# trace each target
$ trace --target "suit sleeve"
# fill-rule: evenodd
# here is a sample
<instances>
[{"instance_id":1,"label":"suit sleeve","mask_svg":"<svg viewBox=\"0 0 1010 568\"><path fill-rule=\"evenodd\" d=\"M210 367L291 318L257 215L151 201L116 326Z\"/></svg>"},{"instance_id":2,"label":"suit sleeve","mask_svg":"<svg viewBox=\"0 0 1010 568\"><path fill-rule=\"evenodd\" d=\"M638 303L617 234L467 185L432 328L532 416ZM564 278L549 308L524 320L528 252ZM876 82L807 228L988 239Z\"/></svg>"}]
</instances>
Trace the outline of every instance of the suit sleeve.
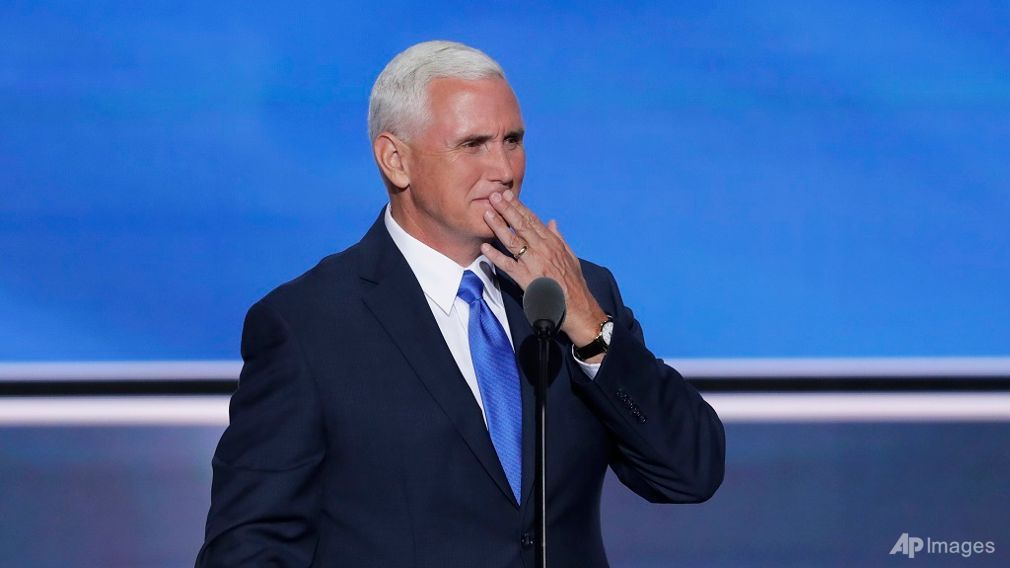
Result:
<instances>
[{"instance_id":1,"label":"suit sleeve","mask_svg":"<svg viewBox=\"0 0 1010 568\"><path fill-rule=\"evenodd\" d=\"M230 424L222 436L212 461L213 473L211 504L206 527L205 542L196 561L196 567L255 566L309 566L316 546L321 497L321 472L325 442L316 388L290 329L275 309L261 300L248 311L242 338L243 365L237 390L232 396L230 406Z\"/></svg>"},{"instance_id":2,"label":"suit sleeve","mask_svg":"<svg viewBox=\"0 0 1010 568\"><path fill-rule=\"evenodd\" d=\"M612 305L615 324L610 347L595 378L590 379L578 370L572 374L574 386L613 435L617 443L610 465L622 483L647 500L658 503L687 503L702 502L710 498L722 483L725 463L725 437L723 425L715 411L678 372L653 355L645 346L642 329L630 309L624 306L613 278L607 271L609 289L607 298L599 298L601 305Z\"/></svg>"}]
</instances>

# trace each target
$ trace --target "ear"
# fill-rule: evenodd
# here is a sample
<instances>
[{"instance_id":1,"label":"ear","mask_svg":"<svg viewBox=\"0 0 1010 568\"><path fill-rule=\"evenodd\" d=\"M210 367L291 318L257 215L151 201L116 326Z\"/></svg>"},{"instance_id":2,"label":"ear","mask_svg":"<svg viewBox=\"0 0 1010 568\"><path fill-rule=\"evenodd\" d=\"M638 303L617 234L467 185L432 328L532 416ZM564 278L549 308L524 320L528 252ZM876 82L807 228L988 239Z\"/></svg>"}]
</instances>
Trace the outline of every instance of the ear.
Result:
<instances>
[{"instance_id":1,"label":"ear","mask_svg":"<svg viewBox=\"0 0 1010 568\"><path fill-rule=\"evenodd\" d=\"M373 151L377 164L386 178L397 188L404 189L410 185L410 178L408 164L408 157L409 149L405 143L394 135L388 132L382 132L373 142Z\"/></svg>"}]
</instances>

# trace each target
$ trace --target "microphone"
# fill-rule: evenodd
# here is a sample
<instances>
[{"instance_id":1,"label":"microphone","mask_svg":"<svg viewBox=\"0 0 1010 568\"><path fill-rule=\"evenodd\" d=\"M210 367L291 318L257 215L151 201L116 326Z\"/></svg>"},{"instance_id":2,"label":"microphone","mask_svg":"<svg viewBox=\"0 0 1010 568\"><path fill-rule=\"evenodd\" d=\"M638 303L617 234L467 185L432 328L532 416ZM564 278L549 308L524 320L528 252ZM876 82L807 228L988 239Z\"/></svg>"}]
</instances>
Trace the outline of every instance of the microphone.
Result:
<instances>
[{"instance_id":1,"label":"microphone","mask_svg":"<svg viewBox=\"0 0 1010 568\"><path fill-rule=\"evenodd\" d=\"M551 338L556 334L564 319L566 312L566 305L563 290L556 280L548 277L540 277L535 279L528 285L523 300L523 309L528 320L536 331L538 337L545 339Z\"/></svg>"},{"instance_id":2,"label":"microphone","mask_svg":"<svg viewBox=\"0 0 1010 568\"><path fill-rule=\"evenodd\" d=\"M566 313L566 303L560 283L548 277L538 277L527 286L523 301L524 313L536 332L538 347L538 371L534 394L535 413L534 486L534 516L536 528L535 547L535 567L540 568L547 568L547 528L546 459L546 403L548 383L550 347L553 337L561 326Z\"/></svg>"}]
</instances>

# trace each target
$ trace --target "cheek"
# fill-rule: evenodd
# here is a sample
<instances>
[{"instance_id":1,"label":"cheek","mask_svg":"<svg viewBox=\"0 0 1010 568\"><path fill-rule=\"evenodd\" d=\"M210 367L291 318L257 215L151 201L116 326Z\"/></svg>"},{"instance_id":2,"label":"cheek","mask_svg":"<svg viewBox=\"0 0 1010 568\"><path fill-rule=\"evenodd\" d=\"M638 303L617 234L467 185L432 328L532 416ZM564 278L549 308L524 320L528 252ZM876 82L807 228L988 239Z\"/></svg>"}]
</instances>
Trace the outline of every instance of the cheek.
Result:
<instances>
[{"instance_id":1,"label":"cheek","mask_svg":"<svg viewBox=\"0 0 1010 568\"><path fill-rule=\"evenodd\" d=\"M511 163L512 169L517 180L521 182L524 176L526 160L524 151L521 149L512 156Z\"/></svg>"},{"instance_id":2,"label":"cheek","mask_svg":"<svg viewBox=\"0 0 1010 568\"><path fill-rule=\"evenodd\" d=\"M483 177L483 171L482 166L478 160L461 160L455 164L455 169L453 173L454 186L458 192L462 195L468 194L471 190L478 188Z\"/></svg>"},{"instance_id":3,"label":"cheek","mask_svg":"<svg viewBox=\"0 0 1010 568\"><path fill-rule=\"evenodd\" d=\"M416 188L423 189L422 193L427 193L428 188L432 187L437 185L437 176L438 168L433 168L426 162L419 161L414 164L411 170L411 184Z\"/></svg>"},{"instance_id":4,"label":"cheek","mask_svg":"<svg viewBox=\"0 0 1010 568\"><path fill-rule=\"evenodd\" d=\"M444 161L434 164L429 164L421 173L424 185L424 199L433 207L444 209L453 205L456 200L454 196L459 193L460 179L460 164L454 161Z\"/></svg>"}]
</instances>

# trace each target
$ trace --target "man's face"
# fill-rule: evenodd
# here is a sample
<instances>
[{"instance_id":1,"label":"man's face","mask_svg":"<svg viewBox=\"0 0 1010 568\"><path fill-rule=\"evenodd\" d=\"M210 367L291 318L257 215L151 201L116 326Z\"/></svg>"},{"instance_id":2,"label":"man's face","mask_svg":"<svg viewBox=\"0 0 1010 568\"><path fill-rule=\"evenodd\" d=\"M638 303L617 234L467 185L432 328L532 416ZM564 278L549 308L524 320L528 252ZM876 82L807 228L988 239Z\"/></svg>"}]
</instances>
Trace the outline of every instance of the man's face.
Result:
<instances>
[{"instance_id":1,"label":"man's face","mask_svg":"<svg viewBox=\"0 0 1010 568\"><path fill-rule=\"evenodd\" d=\"M430 120L410 142L410 198L421 223L444 239L460 242L491 239L494 235L482 216L489 207L488 197L492 193L511 189L518 196L525 171L525 154L522 142L524 129L518 102L506 81L498 78L470 81L453 78L437 78L428 83L428 96Z\"/></svg>"}]
</instances>

